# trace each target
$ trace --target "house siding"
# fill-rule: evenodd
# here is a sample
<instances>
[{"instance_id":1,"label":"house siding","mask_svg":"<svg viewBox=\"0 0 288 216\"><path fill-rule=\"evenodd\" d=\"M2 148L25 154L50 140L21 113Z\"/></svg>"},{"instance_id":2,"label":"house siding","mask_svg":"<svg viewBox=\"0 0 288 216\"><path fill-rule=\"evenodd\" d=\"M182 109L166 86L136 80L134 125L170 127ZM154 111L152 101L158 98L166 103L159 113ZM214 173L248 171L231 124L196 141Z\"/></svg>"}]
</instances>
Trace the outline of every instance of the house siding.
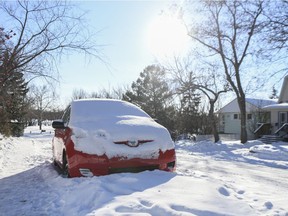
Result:
<instances>
[{"instance_id":1,"label":"house siding","mask_svg":"<svg viewBox=\"0 0 288 216\"><path fill-rule=\"evenodd\" d=\"M246 98L246 113L247 115L251 114L251 120L247 120L247 132L248 136L253 136L253 128L258 125L256 123L271 123L271 132L273 133L278 130L285 121L288 123L288 75L284 79L280 95L278 101L272 100L266 100ZM241 130L240 123L240 119L233 119L233 113L240 113L238 104L236 99L235 99L229 103L218 111L221 120L220 124L221 132L226 133L235 133L239 134ZM255 111L262 115L261 122L256 122L260 118L253 117L253 112L255 115ZM281 123L279 118L281 113L285 113L281 116L284 117ZM224 114L225 118L221 118ZM250 124L251 127L249 129L249 122ZM265 117L267 114L267 118Z\"/></svg>"},{"instance_id":2,"label":"house siding","mask_svg":"<svg viewBox=\"0 0 288 216\"><path fill-rule=\"evenodd\" d=\"M225 118L224 133L227 133L238 134L240 130L240 124L239 113L225 113ZM234 119L234 114L237 114L238 116L238 118L236 119Z\"/></svg>"}]
</instances>

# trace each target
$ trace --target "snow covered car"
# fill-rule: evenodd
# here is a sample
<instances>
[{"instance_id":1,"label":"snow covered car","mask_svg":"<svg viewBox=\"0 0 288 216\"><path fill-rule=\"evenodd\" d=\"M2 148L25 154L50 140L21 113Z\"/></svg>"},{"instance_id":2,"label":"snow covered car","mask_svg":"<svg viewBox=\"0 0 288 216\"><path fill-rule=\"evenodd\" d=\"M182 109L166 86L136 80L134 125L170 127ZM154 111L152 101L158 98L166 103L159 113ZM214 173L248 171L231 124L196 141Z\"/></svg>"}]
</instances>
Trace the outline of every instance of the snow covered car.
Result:
<instances>
[{"instance_id":1,"label":"snow covered car","mask_svg":"<svg viewBox=\"0 0 288 216\"><path fill-rule=\"evenodd\" d=\"M64 175L71 177L107 175L107 174L123 172L138 172L146 170L153 170L157 169L167 171L174 171L176 158L174 144L167 129L153 120L150 116L138 107L125 101L108 99L84 99L73 101L66 110L61 120L57 120L53 121L52 126L55 130L52 147L54 164L59 166L62 170Z\"/></svg>"}]
</instances>

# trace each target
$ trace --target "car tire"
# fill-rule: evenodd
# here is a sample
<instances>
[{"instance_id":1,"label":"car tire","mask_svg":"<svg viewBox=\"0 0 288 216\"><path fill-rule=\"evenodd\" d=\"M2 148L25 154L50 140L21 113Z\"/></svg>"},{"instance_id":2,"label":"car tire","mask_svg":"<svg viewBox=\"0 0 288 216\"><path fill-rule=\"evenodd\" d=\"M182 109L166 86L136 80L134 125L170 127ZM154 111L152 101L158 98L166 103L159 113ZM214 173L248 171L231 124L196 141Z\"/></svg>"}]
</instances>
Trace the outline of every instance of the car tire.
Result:
<instances>
[{"instance_id":1,"label":"car tire","mask_svg":"<svg viewBox=\"0 0 288 216\"><path fill-rule=\"evenodd\" d=\"M55 159L53 159L53 164L54 166L58 166L58 165Z\"/></svg>"},{"instance_id":2,"label":"car tire","mask_svg":"<svg viewBox=\"0 0 288 216\"><path fill-rule=\"evenodd\" d=\"M56 163L56 159L54 155L55 155L54 150L54 146L52 146L53 160L53 164L54 166L58 166L57 161Z\"/></svg>"},{"instance_id":3,"label":"car tire","mask_svg":"<svg viewBox=\"0 0 288 216\"><path fill-rule=\"evenodd\" d=\"M64 154L63 152L62 170L62 176L65 178L70 178L68 163L67 157L65 152Z\"/></svg>"}]
</instances>

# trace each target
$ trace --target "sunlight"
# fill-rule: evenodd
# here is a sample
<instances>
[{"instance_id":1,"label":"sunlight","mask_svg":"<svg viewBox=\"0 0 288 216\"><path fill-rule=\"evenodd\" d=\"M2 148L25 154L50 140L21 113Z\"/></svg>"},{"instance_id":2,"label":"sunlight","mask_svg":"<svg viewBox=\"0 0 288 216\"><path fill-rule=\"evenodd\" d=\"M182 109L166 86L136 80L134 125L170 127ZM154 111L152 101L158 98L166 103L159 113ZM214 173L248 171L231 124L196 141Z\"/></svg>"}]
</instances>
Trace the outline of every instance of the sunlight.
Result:
<instances>
[{"instance_id":1,"label":"sunlight","mask_svg":"<svg viewBox=\"0 0 288 216\"><path fill-rule=\"evenodd\" d=\"M188 44L189 36L187 35L187 31L183 23L178 19L174 17L170 16L159 16L151 22L148 31L148 44L150 52L157 57L163 58L164 57L169 57L180 54L187 48Z\"/></svg>"}]
</instances>

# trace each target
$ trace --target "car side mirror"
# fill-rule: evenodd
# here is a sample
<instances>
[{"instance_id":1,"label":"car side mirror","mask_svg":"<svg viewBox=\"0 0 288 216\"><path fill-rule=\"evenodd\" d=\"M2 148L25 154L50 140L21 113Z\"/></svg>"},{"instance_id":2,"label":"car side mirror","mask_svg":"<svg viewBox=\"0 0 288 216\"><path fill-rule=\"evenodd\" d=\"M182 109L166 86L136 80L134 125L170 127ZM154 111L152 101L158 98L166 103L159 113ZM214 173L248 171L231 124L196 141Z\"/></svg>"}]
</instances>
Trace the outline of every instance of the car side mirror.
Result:
<instances>
[{"instance_id":1,"label":"car side mirror","mask_svg":"<svg viewBox=\"0 0 288 216\"><path fill-rule=\"evenodd\" d=\"M65 129L66 128L64 124L63 120L56 120L52 122L52 127L55 129Z\"/></svg>"}]
</instances>

